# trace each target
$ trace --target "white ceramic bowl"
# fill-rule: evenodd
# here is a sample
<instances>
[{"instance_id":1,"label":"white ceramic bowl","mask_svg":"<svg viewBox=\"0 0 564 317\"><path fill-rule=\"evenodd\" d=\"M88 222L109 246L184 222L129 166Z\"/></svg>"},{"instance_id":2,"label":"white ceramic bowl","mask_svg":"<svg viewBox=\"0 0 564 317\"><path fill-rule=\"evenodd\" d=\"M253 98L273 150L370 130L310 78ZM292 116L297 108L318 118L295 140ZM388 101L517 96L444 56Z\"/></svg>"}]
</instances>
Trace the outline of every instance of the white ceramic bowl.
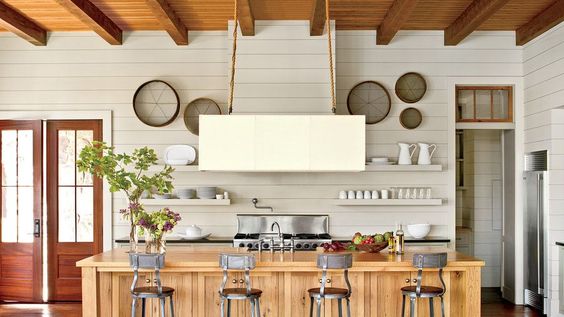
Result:
<instances>
[{"instance_id":1,"label":"white ceramic bowl","mask_svg":"<svg viewBox=\"0 0 564 317\"><path fill-rule=\"evenodd\" d=\"M412 237L417 239L421 239L425 237L429 234L431 228L431 224L414 224L406 226L409 233Z\"/></svg>"},{"instance_id":2,"label":"white ceramic bowl","mask_svg":"<svg viewBox=\"0 0 564 317\"><path fill-rule=\"evenodd\" d=\"M199 227L195 225L190 225L192 226L188 226L185 231L187 237L200 237L202 234L202 229Z\"/></svg>"}]
</instances>

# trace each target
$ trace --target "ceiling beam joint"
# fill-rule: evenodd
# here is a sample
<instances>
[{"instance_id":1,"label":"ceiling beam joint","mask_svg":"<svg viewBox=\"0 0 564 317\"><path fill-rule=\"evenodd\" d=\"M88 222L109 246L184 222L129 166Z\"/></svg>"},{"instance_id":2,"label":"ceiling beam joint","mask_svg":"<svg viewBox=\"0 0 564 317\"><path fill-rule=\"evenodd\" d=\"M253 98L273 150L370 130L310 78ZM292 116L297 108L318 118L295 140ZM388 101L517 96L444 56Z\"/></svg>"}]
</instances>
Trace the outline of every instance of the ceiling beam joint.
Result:
<instances>
[{"instance_id":1,"label":"ceiling beam joint","mask_svg":"<svg viewBox=\"0 0 564 317\"><path fill-rule=\"evenodd\" d=\"M171 37L177 45L188 45L188 31L185 25L176 14L167 1L168 0L146 0L146 1L156 18L162 26Z\"/></svg>"},{"instance_id":2,"label":"ceiling beam joint","mask_svg":"<svg viewBox=\"0 0 564 317\"><path fill-rule=\"evenodd\" d=\"M552 4L528 22L520 27L516 31L516 45L523 45L560 23L564 21L564 0L557 0Z\"/></svg>"},{"instance_id":3,"label":"ceiling beam joint","mask_svg":"<svg viewBox=\"0 0 564 317\"><path fill-rule=\"evenodd\" d=\"M41 27L36 23L0 0L0 26L5 29L11 32L37 46L45 46L47 43L47 31Z\"/></svg>"},{"instance_id":4,"label":"ceiling beam joint","mask_svg":"<svg viewBox=\"0 0 564 317\"><path fill-rule=\"evenodd\" d=\"M100 36L109 43L113 45L122 45L122 30L106 15L92 3L88 0L55 0L59 4L89 27Z\"/></svg>"},{"instance_id":5,"label":"ceiling beam joint","mask_svg":"<svg viewBox=\"0 0 564 317\"><path fill-rule=\"evenodd\" d=\"M474 0L458 18L444 30L444 45L450 46L454 46L458 44L492 16L510 0Z\"/></svg>"},{"instance_id":6,"label":"ceiling beam joint","mask_svg":"<svg viewBox=\"0 0 564 317\"><path fill-rule=\"evenodd\" d=\"M389 9L385 17L381 23L378 27L377 32L377 45L386 45L390 43L393 38L400 29L409 18L414 10L417 4L418 0L395 0Z\"/></svg>"}]
</instances>

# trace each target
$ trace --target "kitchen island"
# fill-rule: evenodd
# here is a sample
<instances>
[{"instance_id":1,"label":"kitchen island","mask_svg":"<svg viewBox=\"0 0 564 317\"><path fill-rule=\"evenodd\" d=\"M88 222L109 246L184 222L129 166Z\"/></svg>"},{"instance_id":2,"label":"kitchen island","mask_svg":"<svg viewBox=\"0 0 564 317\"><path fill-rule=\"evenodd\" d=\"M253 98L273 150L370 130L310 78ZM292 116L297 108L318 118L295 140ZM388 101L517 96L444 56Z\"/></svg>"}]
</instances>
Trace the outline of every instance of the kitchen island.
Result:
<instances>
[{"instance_id":1,"label":"kitchen island","mask_svg":"<svg viewBox=\"0 0 564 317\"><path fill-rule=\"evenodd\" d=\"M166 266L161 273L163 285L175 288L175 316L219 316L219 303L218 288L222 279L222 273L218 266L218 255L223 252L236 253L247 253L247 249L204 245L172 248L166 254ZM411 248L401 256L383 252L375 254L353 252L354 261L350 276L353 292L351 299L352 305L352 316L401 316L401 287L414 284L416 271L411 265L413 252L439 252L444 249L430 248ZM251 272L252 287L262 289L261 307L263 316L303 317L309 315L309 301L307 289L318 286L320 274L315 265L317 251L301 251L293 253L253 253L257 258L257 268ZM82 270L83 316L130 316L131 300L129 290L132 280L132 273L128 261L127 249L118 248L81 260L77 264ZM480 272L484 261L455 252L448 251L448 264L444 273L447 290L445 297L446 316L467 317L480 316ZM232 316L250 316L248 302L235 302ZM424 274L424 284L440 286L437 272L429 271ZM329 276L331 286L343 288L344 282L341 273L335 272ZM418 300L417 312L420 317L429 315L428 300ZM233 287L242 286L242 273L230 273L229 284ZM326 316L337 316L337 304L328 301L324 308ZM149 285L153 279L151 272L146 272L140 280L140 284ZM158 305L148 303L148 316L158 316ZM436 316L440 316L440 305L435 305Z\"/></svg>"}]
</instances>

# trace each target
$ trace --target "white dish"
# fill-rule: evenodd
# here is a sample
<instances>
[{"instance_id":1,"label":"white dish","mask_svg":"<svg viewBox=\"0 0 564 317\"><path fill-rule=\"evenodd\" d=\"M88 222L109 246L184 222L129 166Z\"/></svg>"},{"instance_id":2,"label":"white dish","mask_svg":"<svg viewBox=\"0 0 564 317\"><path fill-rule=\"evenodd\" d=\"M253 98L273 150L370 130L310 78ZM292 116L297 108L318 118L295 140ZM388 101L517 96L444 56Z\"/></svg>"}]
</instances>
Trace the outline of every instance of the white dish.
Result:
<instances>
[{"instance_id":1,"label":"white dish","mask_svg":"<svg viewBox=\"0 0 564 317\"><path fill-rule=\"evenodd\" d=\"M184 234L180 233L177 234L182 240L186 240L191 241L205 239L212 235L210 234L212 233L208 233L200 236L188 236Z\"/></svg>"},{"instance_id":2,"label":"white dish","mask_svg":"<svg viewBox=\"0 0 564 317\"><path fill-rule=\"evenodd\" d=\"M419 239L421 239L425 237L429 234L431 228L431 224L413 224L407 226L408 233L414 238Z\"/></svg>"},{"instance_id":3,"label":"white dish","mask_svg":"<svg viewBox=\"0 0 564 317\"><path fill-rule=\"evenodd\" d=\"M168 147L167 147L164 153L164 160L166 164L171 165L186 165L191 164L195 161L196 157L196 151L192 146L188 145L173 145Z\"/></svg>"}]
</instances>

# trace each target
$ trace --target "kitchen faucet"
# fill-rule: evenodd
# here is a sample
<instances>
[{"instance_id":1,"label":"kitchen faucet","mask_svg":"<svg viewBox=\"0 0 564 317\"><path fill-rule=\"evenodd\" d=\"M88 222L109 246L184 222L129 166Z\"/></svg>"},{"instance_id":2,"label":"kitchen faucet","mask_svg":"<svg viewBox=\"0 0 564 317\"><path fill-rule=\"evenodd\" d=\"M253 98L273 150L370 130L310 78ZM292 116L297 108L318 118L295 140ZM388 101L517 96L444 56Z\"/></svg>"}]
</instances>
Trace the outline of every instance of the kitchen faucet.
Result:
<instances>
[{"instance_id":1,"label":"kitchen faucet","mask_svg":"<svg viewBox=\"0 0 564 317\"><path fill-rule=\"evenodd\" d=\"M284 241L279 223L276 221L272 223L271 227L271 231L274 231L275 226L277 227L278 235L280 246L281 251L284 251ZM272 245L271 252L274 248L274 246Z\"/></svg>"}]
</instances>

